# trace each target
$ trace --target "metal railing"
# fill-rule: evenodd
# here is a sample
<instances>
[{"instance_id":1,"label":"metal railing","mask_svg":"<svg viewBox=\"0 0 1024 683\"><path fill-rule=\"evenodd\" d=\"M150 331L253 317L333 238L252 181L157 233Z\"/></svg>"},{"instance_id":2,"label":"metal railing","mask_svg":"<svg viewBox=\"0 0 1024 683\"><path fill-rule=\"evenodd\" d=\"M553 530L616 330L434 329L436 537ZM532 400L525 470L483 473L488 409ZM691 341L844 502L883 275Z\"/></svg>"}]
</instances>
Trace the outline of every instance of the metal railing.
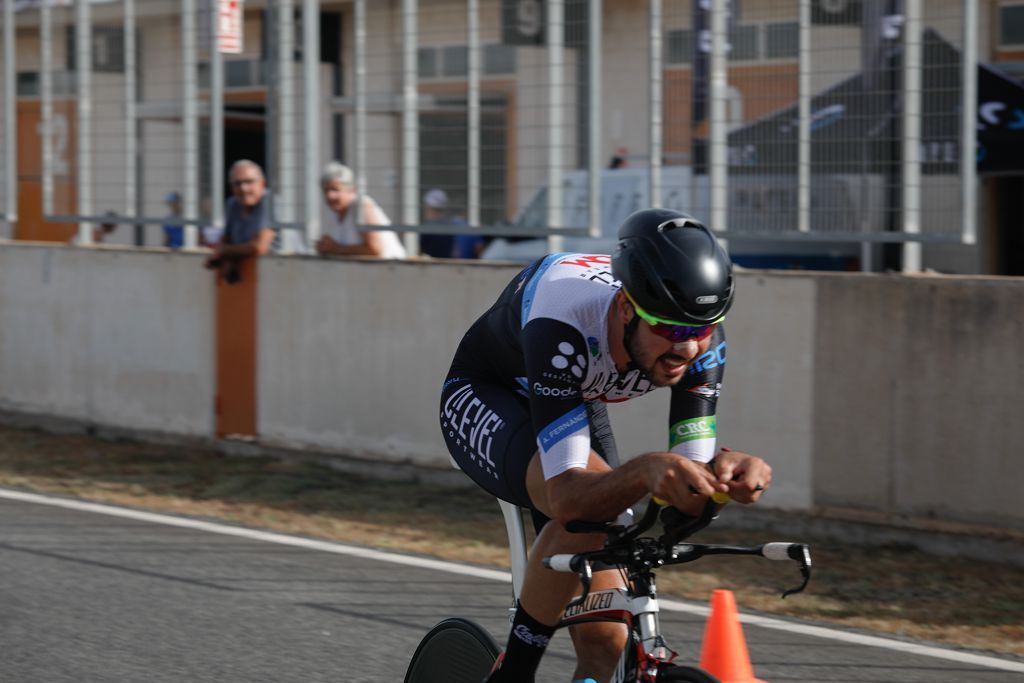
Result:
<instances>
[{"instance_id":1,"label":"metal railing","mask_svg":"<svg viewBox=\"0 0 1024 683\"><path fill-rule=\"evenodd\" d=\"M686 209L728 238L862 244L864 261L871 261L872 242L904 242L904 267L921 269L920 243L975 243L977 203L974 150L978 68L978 3L867 0L842 4L803 0L745 0L734 13L729 2L657 0L627 6L596 0L409 0L394 3L270 0L246 3L241 55L221 54L218 3L182 0L179 12L152 0L36 2L15 12L13 3L3 3L3 212L8 225L18 220L19 146L40 145L42 212L48 222L78 222L79 242L89 244L94 222L138 225L134 242L154 243L144 226L173 222L186 226L186 247L198 244L197 227L222 224L226 168L250 149L267 171L277 226L302 232L310 245L323 231L319 169L333 157L353 167L360 194L370 194L407 234L407 247L416 251L419 232L463 232L466 225L510 235L549 234L552 249L582 228L592 237L606 237L626 207L654 204ZM39 103L40 137L18 139L18 99ZM424 225L421 195L436 187L447 194L446 221ZM258 64L262 78L228 88L224 71ZM168 217L162 200L169 191L181 194L181 216ZM36 83L38 94L15 91L21 80ZM56 86L74 83L70 101Z\"/></svg>"}]
</instances>

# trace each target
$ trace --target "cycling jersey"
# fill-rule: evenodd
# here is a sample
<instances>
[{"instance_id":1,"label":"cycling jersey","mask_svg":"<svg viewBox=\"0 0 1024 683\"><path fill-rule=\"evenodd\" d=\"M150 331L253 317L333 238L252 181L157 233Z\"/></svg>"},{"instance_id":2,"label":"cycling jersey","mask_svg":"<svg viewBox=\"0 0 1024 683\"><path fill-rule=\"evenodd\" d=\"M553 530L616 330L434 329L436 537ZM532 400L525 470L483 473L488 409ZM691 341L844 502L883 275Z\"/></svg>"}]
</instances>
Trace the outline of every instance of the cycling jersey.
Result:
<instances>
[{"instance_id":1,"label":"cycling jersey","mask_svg":"<svg viewBox=\"0 0 1024 683\"><path fill-rule=\"evenodd\" d=\"M503 490L499 484L503 479L525 477L526 462L539 449L546 480L573 468L586 467L592 445L594 403L620 402L643 395L656 388L637 367L618 372L608 343L608 312L620 284L611 274L611 256L561 253L547 256L524 269L506 287L494 305L475 322L461 342L442 392L441 421L448 447L459 466L493 494L520 503L524 492L519 481L505 481ZM715 407L720 391L726 355L725 333L720 324L713 334L708 351L693 361L681 381L671 388L668 448L696 461L708 462L714 455L716 439Z\"/></svg>"}]
</instances>

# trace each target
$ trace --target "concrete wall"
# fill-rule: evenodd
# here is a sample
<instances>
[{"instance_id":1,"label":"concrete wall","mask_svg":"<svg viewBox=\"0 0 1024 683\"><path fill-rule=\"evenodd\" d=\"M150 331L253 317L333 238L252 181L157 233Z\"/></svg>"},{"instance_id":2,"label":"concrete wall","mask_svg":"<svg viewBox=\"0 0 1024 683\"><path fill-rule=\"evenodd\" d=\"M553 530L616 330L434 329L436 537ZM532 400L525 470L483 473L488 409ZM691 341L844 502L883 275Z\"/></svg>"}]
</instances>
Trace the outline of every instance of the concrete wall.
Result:
<instances>
[{"instance_id":1,"label":"concrete wall","mask_svg":"<svg viewBox=\"0 0 1024 683\"><path fill-rule=\"evenodd\" d=\"M1024 452L1024 355L1024 279L836 275L817 278L818 300L815 337L814 492L818 504L888 511L897 515L951 519L1024 529L1024 510L1014 502L1024 481L1019 461Z\"/></svg>"},{"instance_id":2,"label":"concrete wall","mask_svg":"<svg viewBox=\"0 0 1024 683\"><path fill-rule=\"evenodd\" d=\"M517 271L516 267L387 262L367 260L341 262L273 259L260 270L259 419L261 439L271 443L345 451L356 456L437 467L450 467L437 422L439 391L461 335Z\"/></svg>"},{"instance_id":3,"label":"concrete wall","mask_svg":"<svg viewBox=\"0 0 1024 683\"><path fill-rule=\"evenodd\" d=\"M200 257L159 253L18 244L15 248L0 245L0 409L57 416L112 427L206 437L213 435L214 358L213 353L214 294L212 278L203 276Z\"/></svg>"},{"instance_id":4,"label":"concrete wall","mask_svg":"<svg viewBox=\"0 0 1024 683\"><path fill-rule=\"evenodd\" d=\"M826 508L859 511L887 519L934 519L1024 531L1024 513L1015 500L1024 478L1017 461L1024 451L1024 359L1024 279L745 271L738 275L739 298L728 320L729 359L719 413L722 443L764 456L774 466L775 481L764 507L816 510ZM332 261L293 257L265 259L260 268L258 346L258 424L261 444L346 454L387 467L408 464L443 469L450 467L436 421L438 391L463 330L486 308L519 267L484 263ZM213 434L213 285L196 255L0 243L0 409L39 413L117 427L207 437ZM662 392L610 408L622 455L665 448L668 396Z\"/></svg>"}]
</instances>

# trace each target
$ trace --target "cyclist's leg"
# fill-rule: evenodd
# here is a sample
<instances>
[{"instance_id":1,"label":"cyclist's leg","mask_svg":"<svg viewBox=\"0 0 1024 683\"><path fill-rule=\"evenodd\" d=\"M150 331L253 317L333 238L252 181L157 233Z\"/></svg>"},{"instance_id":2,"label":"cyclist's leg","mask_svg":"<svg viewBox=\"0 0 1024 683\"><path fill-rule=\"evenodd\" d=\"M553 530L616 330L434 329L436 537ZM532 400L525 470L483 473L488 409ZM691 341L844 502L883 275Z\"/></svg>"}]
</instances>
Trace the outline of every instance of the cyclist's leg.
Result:
<instances>
[{"instance_id":1,"label":"cyclist's leg","mask_svg":"<svg viewBox=\"0 0 1024 683\"><path fill-rule=\"evenodd\" d=\"M453 374L448 377L442 390L440 410L440 427L450 454L460 469L482 488L494 496L523 507L530 507L529 499L522 481L525 464L537 449L526 401L510 389L482 380Z\"/></svg>"},{"instance_id":2,"label":"cyclist's leg","mask_svg":"<svg viewBox=\"0 0 1024 683\"><path fill-rule=\"evenodd\" d=\"M449 451L459 467L479 485L493 495L525 508L532 507L525 484L527 467L536 450L536 443L526 400L502 385L458 375L454 367L442 391L440 421ZM531 680L558 621L540 622L520 605L516 608L506 650L499 668L487 680L520 683Z\"/></svg>"},{"instance_id":3,"label":"cyclist's leg","mask_svg":"<svg viewBox=\"0 0 1024 683\"><path fill-rule=\"evenodd\" d=\"M555 573L541 567L539 561L546 555L599 548L605 539L603 535L570 534L557 524L543 525L544 515L550 510L543 494L543 480L527 402L508 388L462 374L455 364L444 385L441 398L440 423L449 451L460 468L479 485L493 495L541 514L534 514L535 526L545 526L530 553L524 588L535 582L536 610L545 612L543 618L524 607L522 599L516 617L541 628L553 628L560 619L565 605L579 589L579 581L572 575ZM574 642L580 640L583 651L578 650L580 662L597 661L601 669L608 650L622 647L626 639L625 628L615 624L595 624L593 628L574 633ZM606 438L594 434L594 446L603 456L612 444L609 431ZM603 575L618 576L613 572L603 572L595 576L594 590L612 586ZM546 581L560 582L549 604L544 596ZM608 465L593 451L588 467L608 469ZM587 406L593 424L602 423ZM514 658L506 654L506 664L515 664ZM617 655L607 668L613 670ZM616 629L621 631L621 637L614 638ZM541 491L531 497L531 490ZM529 479L536 480L530 489Z\"/></svg>"},{"instance_id":4,"label":"cyclist's leg","mask_svg":"<svg viewBox=\"0 0 1024 683\"><path fill-rule=\"evenodd\" d=\"M561 618L565 605L580 589L579 581L574 574L553 572L543 567L541 561L543 557L561 553L573 553L600 548L606 538L604 534L579 534L567 532L560 524L545 524L531 549L520 603L524 609L542 623L554 625ZM592 677L600 681L607 680L614 670L628 638L626 625L610 622L596 622L572 627L570 631L577 654L577 666L574 678ZM549 510L539 456L534 456L527 471L527 485L535 507L546 515ZM595 573L591 589L595 591L624 586L622 579L616 570ZM606 470L611 467L593 450L587 469Z\"/></svg>"},{"instance_id":5,"label":"cyclist's leg","mask_svg":"<svg viewBox=\"0 0 1024 683\"><path fill-rule=\"evenodd\" d=\"M577 664L574 676L574 680L590 677L600 681L608 680L618 664L629 637L628 629L625 624L612 622L596 622L571 626L569 630L577 656ZM624 587L621 575L616 571L595 572L592 583L592 592Z\"/></svg>"}]
</instances>

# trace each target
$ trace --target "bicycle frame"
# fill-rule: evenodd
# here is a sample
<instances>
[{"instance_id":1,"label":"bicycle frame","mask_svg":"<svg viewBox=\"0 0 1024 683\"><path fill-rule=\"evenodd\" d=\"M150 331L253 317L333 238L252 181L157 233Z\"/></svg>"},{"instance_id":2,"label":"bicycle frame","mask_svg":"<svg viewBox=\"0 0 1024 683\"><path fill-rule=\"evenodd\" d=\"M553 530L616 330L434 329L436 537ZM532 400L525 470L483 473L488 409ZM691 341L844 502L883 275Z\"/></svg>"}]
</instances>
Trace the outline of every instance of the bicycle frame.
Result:
<instances>
[{"instance_id":1,"label":"bicycle frame","mask_svg":"<svg viewBox=\"0 0 1024 683\"><path fill-rule=\"evenodd\" d=\"M513 591L513 595L516 602L519 600L526 571L528 547L522 517L523 509L502 499L497 499L504 518L509 542L509 546Z\"/></svg>"},{"instance_id":2,"label":"bicycle frame","mask_svg":"<svg viewBox=\"0 0 1024 683\"><path fill-rule=\"evenodd\" d=\"M670 663L677 655L665 642L660 631L659 615L660 609L657 598L652 595L634 596L627 589L616 588L589 593L581 603L569 604L557 628L601 621L615 621L624 623L636 638L634 651L628 644L612 679L613 683L623 682L634 661L636 665L635 681L654 681L658 665Z\"/></svg>"},{"instance_id":3,"label":"bicycle frame","mask_svg":"<svg viewBox=\"0 0 1024 683\"><path fill-rule=\"evenodd\" d=\"M624 683L627 669L632 669L631 656L635 656L637 664L636 681L655 680L652 676L658 664L671 662L678 654L667 646L661 634L659 618L660 608L652 583L648 595L631 595L627 589L617 588L594 592L587 591L584 599L578 602L581 596L574 599L566 608L562 618L556 628L560 629L580 624L602 621L615 621L624 623L637 640L635 653L630 653L628 644L611 683ZM521 508L506 501L498 499L505 521L509 542L514 600L519 600L526 569L528 549ZM515 602L510 610L510 619L515 610Z\"/></svg>"},{"instance_id":4,"label":"bicycle frame","mask_svg":"<svg viewBox=\"0 0 1024 683\"><path fill-rule=\"evenodd\" d=\"M603 549L570 555L564 554L544 558L543 563L549 569L577 574L584 591L568 604L557 628L599 621L623 622L630 631L631 643L624 652L611 683L635 682L654 683L661 667L673 661L678 654L668 647L661 635L654 569L665 565L686 563L711 554L756 555L773 560L791 560L799 562L803 581L800 586L783 592L782 597L802 591L810 580L811 562L808 546L799 543L775 542L748 547L708 544L680 543L678 539L692 532L667 534L658 539L639 536L654 525L663 506L652 500L641 520L634 524L620 525L573 522L566 526L570 531L587 532L607 531L609 538ZM509 537L514 598L519 601L527 563L527 548L521 508L499 499ZM624 573L627 587L590 592L592 573L595 568L599 570L618 569Z\"/></svg>"}]
</instances>

